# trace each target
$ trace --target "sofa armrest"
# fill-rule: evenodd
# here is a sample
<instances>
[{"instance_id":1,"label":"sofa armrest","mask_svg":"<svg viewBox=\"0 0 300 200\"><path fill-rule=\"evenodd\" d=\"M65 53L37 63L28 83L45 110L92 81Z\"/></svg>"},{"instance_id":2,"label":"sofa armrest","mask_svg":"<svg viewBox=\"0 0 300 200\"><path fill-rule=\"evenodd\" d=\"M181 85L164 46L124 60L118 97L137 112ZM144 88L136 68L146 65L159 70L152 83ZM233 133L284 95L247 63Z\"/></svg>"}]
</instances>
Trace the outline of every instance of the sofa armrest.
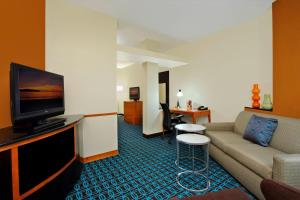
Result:
<instances>
[{"instance_id":1,"label":"sofa armrest","mask_svg":"<svg viewBox=\"0 0 300 200\"><path fill-rule=\"evenodd\" d=\"M234 129L234 122L221 122L217 123L208 123L203 125L208 129L205 130L210 131L233 131Z\"/></svg>"},{"instance_id":2,"label":"sofa armrest","mask_svg":"<svg viewBox=\"0 0 300 200\"><path fill-rule=\"evenodd\" d=\"M278 154L273 156L273 179L277 181L280 181L287 184L297 188L300 188L300 154Z\"/></svg>"},{"instance_id":3,"label":"sofa armrest","mask_svg":"<svg viewBox=\"0 0 300 200\"><path fill-rule=\"evenodd\" d=\"M261 190L266 200L282 200L284 199L289 200L296 199L300 199L300 190L298 190L295 188L283 183L276 181L268 179L264 179L260 184Z\"/></svg>"}]
</instances>

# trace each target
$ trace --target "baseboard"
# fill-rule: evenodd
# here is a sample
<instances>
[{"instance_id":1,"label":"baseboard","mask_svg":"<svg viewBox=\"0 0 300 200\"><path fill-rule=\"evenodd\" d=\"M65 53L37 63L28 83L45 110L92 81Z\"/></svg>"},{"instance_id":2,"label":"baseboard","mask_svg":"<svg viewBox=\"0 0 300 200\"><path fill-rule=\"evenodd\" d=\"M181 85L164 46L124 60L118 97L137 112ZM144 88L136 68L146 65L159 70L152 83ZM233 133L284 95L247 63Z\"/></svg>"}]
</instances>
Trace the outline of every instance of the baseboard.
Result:
<instances>
[{"instance_id":1,"label":"baseboard","mask_svg":"<svg viewBox=\"0 0 300 200\"><path fill-rule=\"evenodd\" d=\"M98 160L104 159L106 158L115 156L119 154L118 150L115 150L111 151L99 154L96 155L83 158L84 157L80 157L80 159L79 159L81 163L87 163L92 162Z\"/></svg>"},{"instance_id":2,"label":"baseboard","mask_svg":"<svg viewBox=\"0 0 300 200\"><path fill-rule=\"evenodd\" d=\"M143 137L147 138L151 138L156 137L163 135L163 132L158 132L156 133L155 133L148 135L144 133L143 132Z\"/></svg>"}]
</instances>

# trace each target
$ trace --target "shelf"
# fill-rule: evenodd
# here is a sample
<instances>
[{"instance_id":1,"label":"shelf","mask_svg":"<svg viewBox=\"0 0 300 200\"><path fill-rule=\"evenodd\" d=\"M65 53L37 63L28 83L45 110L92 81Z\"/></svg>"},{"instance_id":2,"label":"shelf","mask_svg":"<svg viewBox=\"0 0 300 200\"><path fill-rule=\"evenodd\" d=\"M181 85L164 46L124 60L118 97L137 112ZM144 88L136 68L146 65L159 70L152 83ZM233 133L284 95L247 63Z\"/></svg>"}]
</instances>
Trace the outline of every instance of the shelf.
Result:
<instances>
[{"instance_id":1,"label":"shelf","mask_svg":"<svg viewBox=\"0 0 300 200\"><path fill-rule=\"evenodd\" d=\"M272 110L268 110L259 108L245 107L245 109L244 107L245 111L255 112L268 114L272 114L273 112L273 108Z\"/></svg>"}]
</instances>

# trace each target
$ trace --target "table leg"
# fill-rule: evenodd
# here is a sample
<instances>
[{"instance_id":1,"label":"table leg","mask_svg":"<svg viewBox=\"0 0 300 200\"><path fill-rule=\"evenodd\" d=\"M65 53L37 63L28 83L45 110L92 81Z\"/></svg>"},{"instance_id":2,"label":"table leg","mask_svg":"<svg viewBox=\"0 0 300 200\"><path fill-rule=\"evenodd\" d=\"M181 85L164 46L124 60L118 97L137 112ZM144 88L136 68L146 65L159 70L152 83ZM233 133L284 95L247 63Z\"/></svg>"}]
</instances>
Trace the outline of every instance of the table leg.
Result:
<instances>
[{"instance_id":1,"label":"table leg","mask_svg":"<svg viewBox=\"0 0 300 200\"><path fill-rule=\"evenodd\" d=\"M206 157L206 163L207 171L206 169L207 177L209 177L209 144L207 144L206 147L206 153L205 151Z\"/></svg>"},{"instance_id":2,"label":"table leg","mask_svg":"<svg viewBox=\"0 0 300 200\"><path fill-rule=\"evenodd\" d=\"M208 122L211 123L211 114L209 112L208 117Z\"/></svg>"},{"instance_id":3,"label":"table leg","mask_svg":"<svg viewBox=\"0 0 300 200\"><path fill-rule=\"evenodd\" d=\"M196 124L197 119L195 115L193 113L192 118L192 123L195 124Z\"/></svg>"},{"instance_id":4,"label":"table leg","mask_svg":"<svg viewBox=\"0 0 300 200\"><path fill-rule=\"evenodd\" d=\"M194 145L192 145L192 171L195 171L194 164Z\"/></svg>"},{"instance_id":5,"label":"table leg","mask_svg":"<svg viewBox=\"0 0 300 200\"><path fill-rule=\"evenodd\" d=\"M179 143L177 139L176 138L177 150L177 167L178 171L179 169L180 163L179 165L180 157L180 153L179 155L180 152Z\"/></svg>"}]
</instances>

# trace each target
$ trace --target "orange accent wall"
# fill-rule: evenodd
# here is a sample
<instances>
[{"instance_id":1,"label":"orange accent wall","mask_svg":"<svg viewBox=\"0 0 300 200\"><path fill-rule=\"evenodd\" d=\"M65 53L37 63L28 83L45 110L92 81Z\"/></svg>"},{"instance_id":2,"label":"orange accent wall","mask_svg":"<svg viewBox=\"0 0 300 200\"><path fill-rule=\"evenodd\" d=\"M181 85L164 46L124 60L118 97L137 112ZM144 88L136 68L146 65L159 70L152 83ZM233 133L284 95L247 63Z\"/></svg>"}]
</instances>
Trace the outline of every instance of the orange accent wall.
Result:
<instances>
[{"instance_id":1,"label":"orange accent wall","mask_svg":"<svg viewBox=\"0 0 300 200\"><path fill-rule=\"evenodd\" d=\"M273 60L274 64L273 71L273 77L274 113L279 115L300 118L300 0L278 0L273 3Z\"/></svg>"},{"instance_id":2,"label":"orange accent wall","mask_svg":"<svg viewBox=\"0 0 300 200\"><path fill-rule=\"evenodd\" d=\"M45 0L8 0L6 1L2 1L0 7L0 23L1 27L0 32L0 128L6 127L11 125L10 112L9 73L10 63L15 62L31 66L35 66L41 69L44 69L45 63Z\"/></svg>"}]
</instances>

